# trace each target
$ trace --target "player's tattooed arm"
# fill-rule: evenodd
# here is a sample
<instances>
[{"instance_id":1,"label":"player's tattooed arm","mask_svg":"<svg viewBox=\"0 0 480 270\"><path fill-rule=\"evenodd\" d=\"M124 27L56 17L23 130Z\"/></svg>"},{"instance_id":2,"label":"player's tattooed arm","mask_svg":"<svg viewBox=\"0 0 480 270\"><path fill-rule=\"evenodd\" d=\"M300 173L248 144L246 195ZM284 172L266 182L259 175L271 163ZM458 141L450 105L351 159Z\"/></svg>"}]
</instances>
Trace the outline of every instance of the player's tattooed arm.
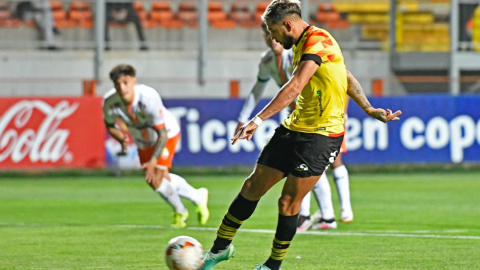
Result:
<instances>
[{"instance_id":1,"label":"player's tattooed arm","mask_svg":"<svg viewBox=\"0 0 480 270\"><path fill-rule=\"evenodd\" d=\"M161 155L166 144L168 138L167 135L167 131L165 127L161 128L162 129L157 130L158 137L153 154L154 157L158 160L158 159Z\"/></svg>"},{"instance_id":2,"label":"player's tattooed arm","mask_svg":"<svg viewBox=\"0 0 480 270\"><path fill-rule=\"evenodd\" d=\"M352 74L347 70L347 94L365 111L372 107L369 102L360 84Z\"/></svg>"},{"instance_id":3,"label":"player's tattooed arm","mask_svg":"<svg viewBox=\"0 0 480 270\"><path fill-rule=\"evenodd\" d=\"M401 118L397 117L403 113L399 110L394 113L389 109L385 110L381 108L373 108L369 102L360 85L353 75L347 70L347 80L348 84L347 89L347 93L366 113L372 117L376 119L385 123L391 121L399 120Z\"/></svg>"}]
</instances>

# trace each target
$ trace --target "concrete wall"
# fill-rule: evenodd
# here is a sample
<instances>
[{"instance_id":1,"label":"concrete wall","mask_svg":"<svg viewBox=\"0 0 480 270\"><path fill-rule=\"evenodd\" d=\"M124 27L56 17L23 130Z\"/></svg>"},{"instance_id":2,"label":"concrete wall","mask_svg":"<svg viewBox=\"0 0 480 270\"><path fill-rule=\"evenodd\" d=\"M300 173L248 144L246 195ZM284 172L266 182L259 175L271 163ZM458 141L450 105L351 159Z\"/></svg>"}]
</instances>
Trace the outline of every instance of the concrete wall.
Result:
<instances>
[{"instance_id":1,"label":"concrete wall","mask_svg":"<svg viewBox=\"0 0 480 270\"><path fill-rule=\"evenodd\" d=\"M113 50L105 52L105 59L102 69L103 78L97 88L97 94L104 94L112 85L108 78L108 71L118 63L130 63L137 69L139 82L154 87L166 98L227 98L229 94L229 80L239 80L241 96L246 96L256 80L257 68L261 51L210 51L206 68L206 83L202 85L197 84L197 51L153 51L143 52L134 50L124 51ZM90 51L10 51L0 51L0 96L73 96L82 94L82 80L87 79L92 79L94 75L94 53ZM388 53L379 51L344 51L345 61L348 69L357 77L367 94L371 93L371 83L373 79L382 78L388 79L392 78L389 68ZM403 94L401 86L394 83L387 83L385 89L386 95ZM264 97L271 97L279 90L275 83L270 82Z\"/></svg>"}]
</instances>

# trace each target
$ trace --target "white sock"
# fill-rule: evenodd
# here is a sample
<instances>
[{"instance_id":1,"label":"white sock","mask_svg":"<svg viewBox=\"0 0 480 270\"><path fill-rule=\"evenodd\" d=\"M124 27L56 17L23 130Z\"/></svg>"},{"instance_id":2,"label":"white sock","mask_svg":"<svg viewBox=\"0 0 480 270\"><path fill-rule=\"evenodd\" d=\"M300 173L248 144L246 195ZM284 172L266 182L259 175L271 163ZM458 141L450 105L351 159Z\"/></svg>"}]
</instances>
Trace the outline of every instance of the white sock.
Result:
<instances>
[{"instance_id":1,"label":"white sock","mask_svg":"<svg viewBox=\"0 0 480 270\"><path fill-rule=\"evenodd\" d=\"M335 180L335 182L339 196L342 210L352 211L351 210L350 196L349 185L349 177L348 172L345 166L343 165L341 166L333 169L333 173Z\"/></svg>"},{"instance_id":2,"label":"white sock","mask_svg":"<svg viewBox=\"0 0 480 270\"><path fill-rule=\"evenodd\" d=\"M159 188L155 190L174 208L175 212L179 213L183 213L187 212L177 192L166 178L163 178Z\"/></svg>"},{"instance_id":3,"label":"white sock","mask_svg":"<svg viewBox=\"0 0 480 270\"><path fill-rule=\"evenodd\" d=\"M304 216L310 216L310 210L311 196L311 192L308 192L305 196L301 204L300 209L299 215Z\"/></svg>"},{"instance_id":4,"label":"white sock","mask_svg":"<svg viewBox=\"0 0 480 270\"><path fill-rule=\"evenodd\" d=\"M189 184L188 183L184 178L178 175L171 173L170 174L171 183L176 190L180 196L184 197L190 200L195 204L198 205L200 202L202 198L201 197L201 193L196 189Z\"/></svg>"},{"instance_id":5,"label":"white sock","mask_svg":"<svg viewBox=\"0 0 480 270\"><path fill-rule=\"evenodd\" d=\"M326 174L326 172L324 172L316 184L313 189L313 191L316 197L320 207L322 215L322 218L327 220L335 218L332 200L331 190Z\"/></svg>"}]
</instances>

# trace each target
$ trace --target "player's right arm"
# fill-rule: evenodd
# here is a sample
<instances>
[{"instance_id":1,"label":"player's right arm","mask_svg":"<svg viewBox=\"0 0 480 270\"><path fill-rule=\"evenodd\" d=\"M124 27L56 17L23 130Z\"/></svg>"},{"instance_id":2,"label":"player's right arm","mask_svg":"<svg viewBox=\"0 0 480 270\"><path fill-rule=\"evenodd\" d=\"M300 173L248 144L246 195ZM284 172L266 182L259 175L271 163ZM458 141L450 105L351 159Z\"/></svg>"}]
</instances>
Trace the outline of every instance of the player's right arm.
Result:
<instances>
[{"instance_id":1,"label":"player's right arm","mask_svg":"<svg viewBox=\"0 0 480 270\"><path fill-rule=\"evenodd\" d=\"M120 153L125 153L127 149L129 141L128 136L126 135L119 129L114 126L112 126L106 125L107 132L122 145L122 152Z\"/></svg>"},{"instance_id":2,"label":"player's right arm","mask_svg":"<svg viewBox=\"0 0 480 270\"><path fill-rule=\"evenodd\" d=\"M109 110L107 102L108 103L106 99L104 99L103 105L103 109L104 123L106 127L108 133L116 140L121 144L122 148L122 153L125 153L127 149L129 141L128 136L123 133L115 124L116 120L116 116Z\"/></svg>"},{"instance_id":3,"label":"player's right arm","mask_svg":"<svg viewBox=\"0 0 480 270\"><path fill-rule=\"evenodd\" d=\"M249 120L250 116L255 108L259 102L269 80L270 80L271 76L265 64L263 64L263 56L259 65L259 70L257 76L257 80L246 99L238 118L238 123L234 134L236 134L240 128Z\"/></svg>"}]
</instances>

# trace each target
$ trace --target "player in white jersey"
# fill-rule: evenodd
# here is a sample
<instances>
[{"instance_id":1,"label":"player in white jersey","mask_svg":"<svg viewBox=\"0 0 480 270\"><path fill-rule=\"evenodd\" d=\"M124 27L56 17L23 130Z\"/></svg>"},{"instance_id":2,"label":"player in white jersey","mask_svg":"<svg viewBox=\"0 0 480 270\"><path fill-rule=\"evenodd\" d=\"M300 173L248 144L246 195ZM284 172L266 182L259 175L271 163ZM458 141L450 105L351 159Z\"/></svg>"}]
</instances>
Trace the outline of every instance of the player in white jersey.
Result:
<instances>
[{"instance_id":1,"label":"player in white jersey","mask_svg":"<svg viewBox=\"0 0 480 270\"><path fill-rule=\"evenodd\" d=\"M291 78L293 70L293 50L286 50L278 43L272 40L269 32L266 27L265 23L262 23L263 36L267 45L270 49L262 53L258 71L257 80L250 93L246 99L243 107L239 115L237 127L235 133L236 134L241 126L243 126L250 118L252 112L259 102L269 80L273 79L280 88ZM290 113L289 111L286 115Z\"/></svg>"},{"instance_id":2,"label":"player in white jersey","mask_svg":"<svg viewBox=\"0 0 480 270\"><path fill-rule=\"evenodd\" d=\"M182 203L179 196L187 198L197 205L198 220L201 225L205 225L209 217L209 212L207 207L208 197L208 190L204 188L196 189L191 186L180 176L169 172L177 143L180 138L180 128L174 116L164 106L159 94L154 89L144 85L137 84L135 69L129 65L118 65L109 73L115 87L105 94L103 105L104 119L107 130L112 137L122 144L122 151L125 151L128 144L128 137L121 130L116 127L116 121L119 120L125 123L137 147L142 168L145 172L145 179L151 188L160 194L174 209L174 220L172 226L181 228L185 227L189 214L187 210Z\"/></svg>"},{"instance_id":3,"label":"player in white jersey","mask_svg":"<svg viewBox=\"0 0 480 270\"><path fill-rule=\"evenodd\" d=\"M292 49L286 50L278 43L272 40L269 32L265 23L262 23L263 36L266 44L270 49L264 52L261 57L257 80L251 91L246 99L238 118L238 123L234 134L237 134L239 130L249 119L254 109L259 102L269 80L273 79L280 88L292 77L293 69L293 53ZM320 209L310 219L310 204L311 196L310 191L305 197L301 205L297 227L297 231L304 231L311 227L318 229L336 229L337 225L335 220L331 195L331 189L325 172L315 186L313 190L317 199ZM340 153L332 165L335 182L342 204L342 212L341 221L350 223L353 219L353 214L351 209L348 172L342 161ZM286 109L286 115L291 114L289 109L293 109L294 103ZM346 152L345 143L342 146L342 152Z\"/></svg>"}]
</instances>

